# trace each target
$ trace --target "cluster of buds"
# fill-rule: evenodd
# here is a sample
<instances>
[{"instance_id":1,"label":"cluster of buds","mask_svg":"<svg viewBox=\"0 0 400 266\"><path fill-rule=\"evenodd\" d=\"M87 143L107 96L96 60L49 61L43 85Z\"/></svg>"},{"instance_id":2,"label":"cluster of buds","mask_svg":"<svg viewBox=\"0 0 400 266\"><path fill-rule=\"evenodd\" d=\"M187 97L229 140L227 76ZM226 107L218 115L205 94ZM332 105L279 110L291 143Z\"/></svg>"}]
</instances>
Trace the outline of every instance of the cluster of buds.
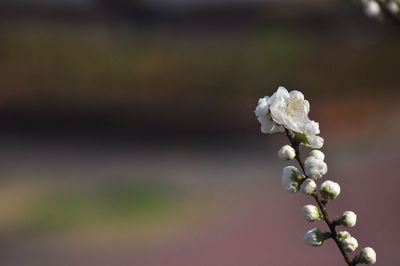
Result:
<instances>
[{"instance_id":1,"label":"cluster of buds","mask_svg":"<svg viewBox=\"0 0 400 266\"><path fill-rule=\"evenodd\" d=\"M392 18L399 22L400 20L400 0L355 0L356 4L358 4L363 10L363 11L367 16L375 19L382 20L386 18Z\"/></svg>"},{"instance_id":2,"label":"cluster of buds","mask_svg":"<svg viewBox=\"0 0 400 266\"><path fill-rule=\"evenodd\" d=\"M346 231L336 232L336 226L354 227L357 220L357 215L351 211L346 211L340 216L333 220L329 219L326 206L329 201L335 199L340 195L341 189L338 183L328 180L324 181L318 188L317 182L325 176L328 171L328 167L325 161L325 156L323 152L319 150L323 145L324 139L318 136L320 132L318 123L309 119L308 115L310 108L309 102L305 100L303 94L298 91L294 91L288 92L284 87L279 87L277 91L270 97L267 96L259 100L255 113L261 125L261 132L268 133L285 132L291 144L284 145L278 152L278 157L284 161L297 160L301 170L294 166L287 166L283 168L282 175L282 184L284 189L289 192L294 193L300 191L305 194L312 197L316 200L318 206L310 205L306 205L301 209L306 221L311 222L315 222L319 220L324 220L331 231L325 232L316 227L305 234L304 239L305 243L312 246L321 246L326 239L333 239L341 250L345 260L348 265L355 265L360 263L373 264L376 262L376 252L370 247L365 248L351 261L347 254L355 251L358 246L358 241ZM299 145L303 145L313 148L303 162L300 157L299 149Z\"/></svg>"}]
</instances>

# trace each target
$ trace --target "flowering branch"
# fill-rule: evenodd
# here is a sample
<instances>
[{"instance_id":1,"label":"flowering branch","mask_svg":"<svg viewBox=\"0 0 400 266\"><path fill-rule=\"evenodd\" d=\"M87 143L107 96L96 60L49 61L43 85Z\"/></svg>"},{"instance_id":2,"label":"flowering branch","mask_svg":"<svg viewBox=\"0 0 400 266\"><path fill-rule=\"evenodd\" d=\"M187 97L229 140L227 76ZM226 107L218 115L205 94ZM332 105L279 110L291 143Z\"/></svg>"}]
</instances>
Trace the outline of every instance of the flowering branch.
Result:
<instances>
[{"instance_id":1,"label":"flowering branch","mask_svg":"<svg viewBox=\"0 0 400 266\"><path fill-rule=\"evenodd\" d=\"M318 192L316 181L324 176L328 172L327 164L324 162L325 156L319 149L323 146L324 141L322 137L317 136L320 132L318 123L309 119L308 115L310 108L309 102L304 99L304 95L298 91L292 91L289 93L284 87L279 87L277 91L270 97L261 98L255 111L258 120L261 124L261 132L266 133L285 132L289 140L290 144L282 147L278 152L279 159L290 160L296 159L301 169L301 173L295 166L288 166L283 169L282 176L282 185L288 191L293 193L300 191L314 198L318 206L310 205L304 206L302 210L305 218L308 222L314 222L318 220L324 220L329 228L329 232L324 232L317 228L315 228L307 232L304 237L306 244L313 246L321 246L325 240L330 238L334 240L348 266L354 266L361 263L368 264L374 264L376 261L376 252L370 247L365 248L351 260L347 254L356 250L359 242L346 231L337 232L335 227L340 225L350 227L355 226L357 218L356 214L351 211L347 211L333 220L330 220L326 206L329 200L338 198L340 192L340 188L339 184L328 180L322 183ZM300 155L300 144L313 148L309 155L303 162Z\"/></svg>"}]
</instances>

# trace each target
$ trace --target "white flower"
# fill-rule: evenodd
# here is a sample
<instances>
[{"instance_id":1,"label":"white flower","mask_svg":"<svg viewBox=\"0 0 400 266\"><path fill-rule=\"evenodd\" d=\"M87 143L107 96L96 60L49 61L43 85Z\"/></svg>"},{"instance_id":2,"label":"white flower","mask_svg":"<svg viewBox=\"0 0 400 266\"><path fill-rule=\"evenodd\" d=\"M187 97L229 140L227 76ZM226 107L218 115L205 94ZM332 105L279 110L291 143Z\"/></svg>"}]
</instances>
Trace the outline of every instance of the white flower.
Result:
<instances>
[{"instance_id":1,"label":"white flower","mask_svg":"<svg viewBox=\"0 0 400 266\"><path fill-rule=\"evenodd\" d=\"M296 154L295 149L289 145L284 145L278 152L278 157L283 160L291 160L295 158Z\"/></svg>"},{"instance_id":2,"label":"white flower","mask_svg":"<svg viewBox=\"0 0 400 266\"><path fill-rule=\"evenodd\" d=\"M307 205L302 208L302 212L305 218L308 222L313 222L321 219L321 216L317 207L313 205Z\"/></svg>"},{"instance_id":3,"label":"white flower","mask_svg":"<svg viewBox=\"0 0 400 266\"><path fill-rule=\"evenodd\" d=\"M321 185L320 192L321 190L321 195L326 199L335 199L340 194L341 190L339 184L328 180L328 181L323 182Z\"/></svg>"},{"instance_id":4,"label":"white flower","mask_svg":"<svg viewBox=\"0 0 400 266\"><path fill-rule=\"evenodd\" d=\"M291 91L290 93L283 87L279 87L277 91L269 98L269 107L272 119L276 123L294 132L302 135L302 144L314 148L321 148L323 145L324 139L315 135L320 133L318 122L309 120L308 115L310 108L309 102L304 99L304 95L298 91Z\"/></svg>"},{"instance_id":5,"label":"white flower","mask_svg":"<svg viewBox=\"0 0 400 266\"><path fill-rule=\"evenodd\" d=\"M369 264L375 264L376 262L376 254L374 250L370 247L365 247L367 248L362 249L358 258L358 260L360 263Z\"/></svg>"},{"instance_id":6,"label":"white flower","mask_svg":"<svg viewBox=\"0 0 400 266\"><path fill-rule=\"evenodd\" d=\"M268 133L283 132L284 128L283 127L278 125L272 120L271 115L269 111L269 98L270 97L266 96L264 98L260 98L257 106L255 112L258 121L260 122L261 126L261 132L266 134Z\"/></svg>"},{"instance_id":7,"label":"white flower","mask_svg":"<svg viewBox=\"0 0 400 266\"><path fill-rule=\"evenodd\" d=\"M378 18L381 14L381 8L379 4L375 1L373 0L371 0L367 2L364 7L364 11L366 15L372 18Z\"/></svg>"},{"instance_id":8,"label":"white flower","mask_svg":"<svg viewBox=\"0 0 400 266\"><path fill-rule=\"evenodd\" d=\"M292 166L288 166L284 168L282 172L282 184L285 190L286 190L293 193L298 191L299 189L299 182L302 178L299 171L296 167Z\"/></svg>"},{"instance_id":9,"label":"white flower","mask_svg":"<svg viewBox=\"0 0 400 266\"><path fill-rule=\"evenodd\" d=\"M346 238L345 237L342 241L341 239L341 243L343 247L343 249L347 252L353 252L357 249L358 245L358 241L353 237L351 236Z\"/></svg>"},{"instance_id":10,"label":"white flower","mask_svg":"<svg viewBox=\"0 0 400 266\"><path fill-rule=\"evenodd\" d=\"M310 157L313 157L320 160L324 161L325 157L324 153L322 151L318 150L312 150L309 154Z\"/></svg>"},{"instance_id":11,"label":"white flower","mask_svg":"<svg viewBox=\"0 0 400 266\"><path fill-rule=\"evenodd\" d=\"M316 185L315 181L309 178L308 177L301 185L301 186L300 190L304 193L308 195L309 195L313 194L316 190L317 185Z\"/></svg>"},{"instance_id":12,"label":"white flower","mask_svg":"<svg viewBox=\"0 0 400 266\"><path fill-rule=\"evenodd\" d=\"M309 102L305 100L303 94L298 91L291 91L290 93L283 87L279 87L277 91L273 94L269 100L271 116L276 123L282 125L286 128L299 133L304 133L304 125L309 121L308 114L310 109Z\"/></svg>"},{"instance_id":13,"label":"white flower","mask_svg":"<svg viewBox=\"0 0 400 266\"><path fill-rule=\"evenodd\" d=\"M315 179L321 178L321 177L327 173L327 164L321 160L316 158L312 156L308 157L307 157L304 163L305 173L308 177Z\"/></svg>"},{"instance_id":14,"label":"white flower","mask_svg":"<svg viewBox=\"0 0 400 266\"><path fill-rule=\"evenodd\" d=\"M318 228L314 228L306 233L304 237L304 240L306 244L313 246L321 246L326 238L325 234L319 229Z\"/></svg>"},{"instance_id":15,"label":"white flower","mask_svg":"<svg viewBox=\"0 0 400 266\"><path fill-rule=\"evenodd\" d=\"M357 217L357 216L354 212L350 211L347 211L343 213L341 218L339 220L340 224L341 224L348 227L354 227L356 223Z\"/></svg>"}]
</instances>

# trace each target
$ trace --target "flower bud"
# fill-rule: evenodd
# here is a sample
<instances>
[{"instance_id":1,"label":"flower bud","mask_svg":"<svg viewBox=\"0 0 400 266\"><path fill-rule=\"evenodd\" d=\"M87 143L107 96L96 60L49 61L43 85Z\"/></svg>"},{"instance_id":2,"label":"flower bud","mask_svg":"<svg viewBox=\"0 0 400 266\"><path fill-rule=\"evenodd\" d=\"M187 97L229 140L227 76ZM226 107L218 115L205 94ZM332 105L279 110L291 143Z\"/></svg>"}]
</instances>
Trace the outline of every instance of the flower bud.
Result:
<instances>
[{"instance_id":1,"label":"flower bud","mask_svg":"<svg viewBox=\"0 0 400 266\"><path fill-rule=\"evenodd\" d=\"M321 177L327 173L327 164L321 160L316 158L312 156L308 157L307 157L304 163L305 173L308 177L315 179L321 178Z\"/></svg>"},{"instance_id":2,"label":"flower bud","mask_svg":"<svg viewBox=\"0 0 400 266\"><path fill-rule=\"evenodd\" d=\"M313 246L320 246L324 243L322 242L327 239L326 235L319 229L318 228L314 228L306 233L304 237L304 240L306 244Z\"/></svg>"},{"instance_id":3,"label":"flower bud","mask_svg":"<svg viewBox=\"0 0 400 266\"><path fill-rule=\"evenodd\" d=\"M325 157L324 153L319 150L313 150L309 153L309 157L310 156L320 160L324 161Z\"/></svg>"},{"instance_id":4,"label":"flower bud","mask_svg":"<svg viewBox=\"0 0 400 266\"><path fill-rule=\"evenodd\" d=\"M314 135L308 135L307 138L308 143L304 144L309 147L318 149L322 147L324 143L324 139L322 137Z\"/></svg>"},{"instance_id":5,"label":"flower bud","mask_svg":"<svg viewBox=\"0 0 400 266\"><path fill-rule=\"evenodd\" d=\"M392 0L392 1L387 2L386 6L390 13L394 15L398 15L398 14L400 10L399 4Z\"/></svg>"},{"instance_id":6,"label":"flower bud","mask_svg":"<svg viewBox=\"0 0 400 266\"><path fill-rule=\"evenodd\" d=\"M313 194L316 190L317 185L316 185L315 181L309 178L302 183L300 190L304 193L308 195L309 195Z\"/></svg>"},{"instance_id":7,"label":"flower bud","mask_svg":"<svg viewBox=\"0 0 400 266\"><path fill-rule=\"evenodd\" d=\"M296 154L295 149L289 145L284 145L278 152L278 157L283 160L291 160L295 158Z\"/></svg>"},{"instance_id":8,"label":"flower bud","mask_svg":"<svg viewBox=\"0 0 400 266\"><path fill-rule=\"evenodd\" d=\"M364 8L364 11L367 16L373 18L378 18L381 14L381 8L379 4L375 1L373 0L371 0L367 2Z\"/></svg>"},{"instance_id":9,"label":"flower bud","mask_svg":"<svg viewBox=\"0 0 400 266\"><path fill-rule=\"evenodd\" d=\"M326 199L335 199L340 194L341 190L339 184L328 180L328 181L323 182L321 185L320 192L321 190L321 195Z\"/></svg>"},{"instance_id":10,"label":"flower bud","mask_svg":"<svg viewBox=\"0 0 400 266\"><path fill-rule=\"evenodd\" d=\"M340 240L342 240L346 238L351 237L350 233L349 233L346 231L339 231L341 232L337 232L337 238Z\"/></svg>"},{"instance_id":11,"label":"flower bud","mask_svg":"<svg viewBox=\"0 0 400 266\"><path fill-rule=\"evenodd\" d=\"M342 216L338 219L338 223L344 226L350 227L354 227L356 223L357 217L357 216L354 212L350 211L347 211L342 214Z\"/></svg>"},{"instance_id":12,"label":"flower bud","mask_svg":"<svg viewBox=\"0 0 400 266\"><path fill-rule=\"evenodd\" d=\"M346 252L353 252L357 249L358 245L358 241L353 237L348 237L341 241L341 243L343 247Z\"/></svg>"},{"instance_id":13,"label":"flower bud","mask_svg":"<svg viewBox=\"0 0 400 266\"><path fill-rule=\"evenodd\" d=\"M367 248L362 249L358 257L358 261L359 263L368 264L375 264L376 262L376 255L375 250L369 247L365 247Z\"/></svg>"},{"instance_id":14,"label":"flower bud","mask_svg":"<svg viewBox=\"0 0 400 266\"><path fill-rule=\"evenodd\" d=\"M337 233L337 238L340 242L343 248L346 252L353 252L358 246L358 241L353 237L346 231L342 231Z\"/></svg>"},{"instance_id":15,"label":"flower bud","mask_svg":"<svg viewBox=\"0 0 400 266\"><path fill-rule=\"evenodd\" d=\"M313 222L321 219L321 216L317 207L313 205L307 205L302 208L302 211L305 218L308 222Z\"/></svg>"},{"instance_id":16,"label":"flower bud","mask_svg":"<svg viewBox=\"0 0 400 266\"><path fill-rule=\"evenodd\" d=\"M300 186L299 183L299 182L302 178L299 171L296 167L292 166L288 166L284 168L282 172L282 184L285 190L286 190L293 193L298 191Z\"/></svg>"}]
</instances>

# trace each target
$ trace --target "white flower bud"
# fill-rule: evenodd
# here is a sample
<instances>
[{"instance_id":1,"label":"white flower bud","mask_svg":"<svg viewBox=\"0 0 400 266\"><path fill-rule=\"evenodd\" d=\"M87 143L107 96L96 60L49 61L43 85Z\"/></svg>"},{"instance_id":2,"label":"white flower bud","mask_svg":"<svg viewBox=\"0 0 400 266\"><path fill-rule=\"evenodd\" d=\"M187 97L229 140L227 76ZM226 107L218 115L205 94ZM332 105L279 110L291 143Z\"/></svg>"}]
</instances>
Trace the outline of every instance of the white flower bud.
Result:
<instances>
[{"instance_id":1,"label":"white flower bud","mask_svg":"<svg viewBox=\"0 0 400 266\"><path fill-rule=\"evenodd\" d=\"M316 184L314 180L307 178L302 184L300 190L304 193L308 195L309 195L313 194L316 190L317 185Z\"/></svg>"},{"instance_id":2,"label":"white flower bud","mask_svg":"<svg viewBox=\"0 0 400 266\"><path fill-rule=\"evenodd\" d=\"M358 258L358 262L360 263L367 264L375 264L376 262L376 255L375 250L369 247L365 247L367 248L362 249Z\"/></svg>"},{"instance_id":3,"label":"white flower bud","mask_svg":"<svg viewBox=\"0 0 400 266\"><path fill-rule=\"evenodd\" d=\"M341 224L348 227L354 227L356 223L357 217L357 216L354 212L350 211L347 211L343 213L342 217L340 217L339 222Z\"/></svg>"},{"instance_id":4,"label":"white flower bud","mask_svg":"<svg viewBox=\"0 0 400 266\"><path fill-rule=\"evenodd\" d=\"M324 243L322 242L327 239L327 238L323 232L319 229L318 228L314 228L306 233L304 237L304 240L306 244L313 246L320 246Z\"/></svg>"},{"instance_id":5,"label":"white flower bud","mask_svg":"<svg viewBox=\"0 0 400 266\"><path fill-rule=\"evenodd\" d=\"M388 11L394 15L397 15L399 13L400 9L399 4L394 1L390 1L386 4L388 10L390 10Z\"/></svg>"},{"instance_id":6,"label":"white flower bud","mask_svg":"<svg viewBox=\"0 0 400 266\"><path fill-rule=\"evenodd\" d=\"M296 154L295 149L289 145L284 145L278 152L278 157L283 160L291 160L295 158Z\"/></svg>"},{"instance_id":7,"label":"white flower bud","mask_svg":"<svg viewBox=\"0 0 400 266\"><path fill-rule=\"evenodd\" d=\"M350 236L350 237L343 239L341 242L342 245L344 250L347 252L353 252L357 249L358 245L358 242L354 237Z\"/></svg>"},{"instance_id":8,"label":"white flower bud","mask_svg":"<svg viewBox=\"0 0 400 266\"><path fill-rule=\"evenodd\" d=\"M340 242L343 248L346 252L353 252L358 246L358 241L353 237L346 231L342 231L337 233L337 238Z\"/></svg>"},{"instance_id":9,"label":"white flower bud","mask_svg":"<svg viewBox=\"0 0 400 266\"><path fill-rule=\"evenodd\" d=\"M373 0L371 0L367 2L364 8L364 11L366 15L372 18L378 18L381 14L381 8L379 4L375 1Z\"/></svg>"},{"instance_id":10,"label":"white flower bud","mask_svg":"<svg viewBox=\"0 0 400 266\"><path fill-rule=\"evenodd\" d=\"M340 194L341 190L339 184L328 180L328 181L323 182L321 185L320 192L321 190L321 195L326 199L335 199Z\"/></svg>"},{"instance_id":11,"label":"white flower bud","mask_svg":"<svg viewBox=\"0 0 400 266\"><path fill-rule=\"evenodd\" d=\"M322 151L318 150L312 150L309 154L309 156L313 157L320 160L324 161L325 157L324 153Z\"/></svg>"},{"instance_id":12,"label":"white flower bud","mask_svg":"<svg viewBox=\"0 0 400 266\"><path fill-rule=\"evenodd\" d=\"M309 142L304 145L313 148L318 149L322 148L324 143L324 139L322 137L315 135L307 135L307 141Z\"/></svg>"},{"instance_id":13,"label":"white flower bud","mask_svg":"<svg viewBox=\"0 0 400 266\"><path fill-rule=\"evenodd\" d=\"M298 191L299 189L299 182L302 178L299 171L296 167L292 166L288 166L284 168L282 172L282 184L285 190L286 190L293 193Z\"/></svg>"},{"instance_id":14,"label":"white flower bud","mask_svg":"<svg viewBox=\"0 0 400 266\"><path fill-rule=\"evenodd\" d=\"M302 211L305 218L308 222L313 222L321 219L321 216L317 207L313 205L307 205L302 208Z\"/></svg>"},{"instance_id":15,"label":"white flower bud","mask_svg":"<svg viewBox=\"0 0 400 266\"><path fill-rule=\"evenodd\" d=\"M337 232L337 236L338 240L342 240L346 238L351 237L350 233L349 233L346 231L339 231L341 232Z\"/></svg>"},{"instance_id":16,"label":"white flower bud","mask_svg":"<svg viewBox=\"0 0 400 266\"><path fill-rule=\"evenodd\" d=\"M307 157L304 163L305 173L308 177L315 179L321 178L321 177L327 173L327 164L321 160L316 158L312 156L308 157Z\"/></svg>"}]
</instances>

